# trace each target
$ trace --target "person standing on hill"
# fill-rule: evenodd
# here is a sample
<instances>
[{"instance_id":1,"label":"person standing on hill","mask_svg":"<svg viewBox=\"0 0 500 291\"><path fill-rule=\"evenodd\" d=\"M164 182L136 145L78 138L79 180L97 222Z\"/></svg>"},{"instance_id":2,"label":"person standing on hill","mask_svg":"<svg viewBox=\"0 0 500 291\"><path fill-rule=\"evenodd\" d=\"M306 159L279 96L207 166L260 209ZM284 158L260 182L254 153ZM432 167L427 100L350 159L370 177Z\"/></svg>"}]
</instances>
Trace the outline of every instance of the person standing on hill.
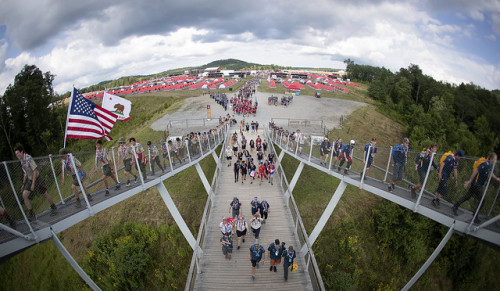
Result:
<instances>
[{"instance_id":1,"label":"person standing on hill","mask_svg":"<svg viewBox=\"0 0 500 291\"><path fill-rule=\"evenodd\" d=\"M419 190L423 183L428 169L431 165L435 170L438 168L434 161L432 161L432 165L430 162L433 153L437 153L438 145L434 143L429 148L422 151L416 158L416 169L418 173L419 177L419 183L415 185L410 187L412 197L415 198L417 194L416 192Z\"/></svg>"},{"instance_id":2,"label":"person standing on hill","mask_svg":"<svg viewBox=\"0 0 500 291\"><path fill-rule=\"evenodd\" d=\"M408 153L409 149L409 143L410 143L409 139L405 137L403 140L402 144L394 146L392 150L392 155L394 163L393 169L392 178L389 183L388 190L390 193L395 189L395 182L403 180L404 169L407 162Z\"/></svg>"},{"instance_id":3,"label":"person standing on hill","mask_svg":"<svg viewBox=\"0 0 500 291\"><path fill-rule=\"evenodd\" d=\"M487 182L490 174L498 182L500 182L500 178L497 177L493 172L494 169L492 167L497 160L497 154L492 152L489 155L487 160L481 161L481 160L475 163L476 168L473 171L469 180L464 184L464 188L470 187L467 193L462 197L453 205L452 210L454 215L457 216L458 214L458 209L461 204L473 197L479 201L481 200L482 192L482 188ZM479 213L484 204L484 200L479 206L477 212ZM477 216L473 223L480 223L481 221Z\"/></svg>"},{"instance_id":4,"label":"person standing on hill","mask_svg":"<svg viewBox=\"0 0 500 291\"><path fill-rule=\"evenodd\" d=\"M28 210L29 218L31 220L36 220L36 216L32 208L32 205L29 197L32 192L43 196L47 200L50 205L51 209L51 216L57 215L57 208L53 201L52 197L47 193L47 189L45 185L40 176L37 165L31 156L25 152L23 147L19 145L15 147L14 151L17 158L20 160L23 172L24 173L23 178L21 189L22 196L25 204Z\"/></svg>"},{"instance_id":5,"label":"person standing on hill","mask_svg":"<svg viewBox=\"0 0 500 291\"><path fill-rule=\"evenodd\" d=\"M432 201L433 207L439 208L440 204L440 199L442 196L446 196L448 188L447 181L453 171L455 179L455 187L458 187L458 173L457 171L458 167L458 163L465 155L464 150L458 150L456 154L453 154L451 151L443 155L440 161L440 165L438 175L439 180L439 184L437 189L435 193L434 199Z\"/></svg>"},{"instance_id":6,"label":"person standing on hill","mask_svg":"<svg viewBox=\"0 0 500 291\"><path fill-rule=\"evenodd\" d=\"M265 251L263 247L257 242L255 242L250 248L250 260L252 264L252 274L251 279L255 281L256 268L259 268L259 263L264 264L265 258Z\"/></svg>"}]
</instances>

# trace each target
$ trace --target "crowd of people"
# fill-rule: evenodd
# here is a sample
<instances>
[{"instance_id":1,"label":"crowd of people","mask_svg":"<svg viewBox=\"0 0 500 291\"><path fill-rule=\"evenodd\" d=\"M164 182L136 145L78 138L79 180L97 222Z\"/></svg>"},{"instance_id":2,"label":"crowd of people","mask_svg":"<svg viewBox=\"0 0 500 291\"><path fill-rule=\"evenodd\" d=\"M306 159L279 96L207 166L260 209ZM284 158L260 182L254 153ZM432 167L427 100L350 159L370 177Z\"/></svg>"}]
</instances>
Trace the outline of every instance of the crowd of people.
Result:
<instances>
[{"instance_id":1,"label":"crowd of people","mask_svg":"<svg viewBox=\"0 0 500 291\"><path fill-rule=\"evenodd\" d=\"M246 126L243 119L239 132L234 132L230 138L230 142L225 151L227 166L233 168L234 178L235 183L254 183L261 185L264 180L273 186L273 179L276 169L274 152L269 150L267 141L259 136L254 140L248 141L245 135L251 130L258 134L258 127L254 126L253 122ZM236 235L237 239L236 251L240 249L246 237L251 231L255 241L249 248L252 267L251 280L255 280L256 270L266 262L266 249L259 241L261 231L269 217L271 206L266 199L260 201L257 195L250 202L250 218L248 222L242 212L242 204L237 196L230 202L228 212L232 217L224 217L220 224L221 236L220 240L222 252L226 259L231 260L233 249L233 236ZM296 255L292 245L286 250L284 242L280 243L278 238L266 248L270 264L269 271L277 272L277 267L283 258L284 274L284 279L288 280L288 273L292 266Z\"/></svg>"},{"instance_id":2,"label":"crowd of people","mask_svg":"<svg viewBox=\"0 0 500 291\"><path fill-rule=\"evenodd\" d=\"M218 126L205 132L192 132L182 137L160 141L159 146L148 140L146 148L133 137L128 138L128 142L121 136L118 141L116 166L123 169L126 181L124 186L128 187L133 183L137 183L141 177L144 182L151 176L156 175L157 168L165 174L167 164L184 163L188 157L187 152L192 156L198 155L202 152L208 151L211 141L215 141L215 134L222 128L231 123L233 119L228 116L220 121ZM87 185L103 182L104 186L104 195L109 196L111 192L120 190L122 186L118 179L112 155L109 149L105 148L102 140L97 140L95 144L95 157L93 165L94 181L90 181L83 163L76 156L69 153L68 149L62 147L58 152L61 164L61 184L65 185L67 177L71 177L71 192L75 200L74 207L82 208L82 194ZM23 174L21 190L22 199L27 210L27 217L29 221L36 221L37 217L31 202L35 195L40 195L50 204L50 215L55 216L58 212L58 208L52 197L48 192L50 188L40 174L37 162L32 156L25 152L24 148L19 145L14 148L15 155L20 161ZM17 228L17 223L8 213L3 206L0 210L0 214L7 219L11 228ZM93 201L93 196L88 192L84 197L86 201L84 203ZM150 162L150 172L145 168ZM111 181L113 189L109 186Z\"/></svg>"},{"instance_id":3,"label":"crowd of people","mask_svg":"<svg viewBox=\"0 0 500 291\"><path fill-rule=\"evenodd\" d=\"M418 174L418 183L409 187L412 198L416 197L426 178L429 167L437 171L438 185L431 201L433 206L439 209L442 197L446 197L448 190L448 179L453 176L455 180L455 188L459 185L458 164L465 156L464 150L449 151L442 155L438 164L435 159L431 161L432 157L438 150L438 144L432 144L415 156L415 169ZM500 183L500 178L495 175L492 168L497 159L496 153L490 153L487 158L481 158L474 163L472 174L464 184L467 191L452 207L452 215L458 215L458 207L468 200L474 198L480 201L482 196L483 187L490 177ZM343 138L339 137L331 143L327 136L320 141L319 152L319 164L341 172L345 163L343 174L348 174L353 162L353 150L356 144L353 139L348 143L341 143ZM409 146L410 142L408 138L404 138L401 143L392 147L393 171L388 184L388 192L394 192L397 181L402 181L408 160ZM298 156L302 154L302 150L307 139L299 130L291 132L270 122L270 127L274 136L289 148L297 151ZM366 179L367 174L375 163L375 159L377 152L377 140L373 136L363 147L362 163L363 167L359 174L361 179ZM484 201L479 204L477 212L478 214L484 205ZM474 223L481 223L480 218L476 215Z\"/></svg>"},{"instance_id":4,"label":"crowd of people","mask_svg":"<svg viewBox=\"0 0 500 291\"><path fill-rule=\"evenodd\" d=\"M286 107L292 103L293 101L293 96L282 96L280 100L281 100L281 105ZM274 96L272 95L268 97L268 105L273 105L278 106L278 96Z\"/></svg>"}]
</instances>

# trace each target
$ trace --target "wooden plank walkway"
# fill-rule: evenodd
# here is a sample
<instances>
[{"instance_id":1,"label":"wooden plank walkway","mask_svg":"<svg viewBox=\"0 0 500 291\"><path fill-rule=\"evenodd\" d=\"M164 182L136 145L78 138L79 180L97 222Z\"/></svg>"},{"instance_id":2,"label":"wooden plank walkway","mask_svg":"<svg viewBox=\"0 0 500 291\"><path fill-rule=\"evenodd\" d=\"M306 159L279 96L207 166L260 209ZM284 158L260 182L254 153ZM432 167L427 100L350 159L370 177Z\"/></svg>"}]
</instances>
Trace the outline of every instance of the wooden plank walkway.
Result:
<instances>
[{"instance_id":1,"label":"wooden plank walkway","mask_svg":"<svg viewBox=\"0 0 500 291\"><path fill-rule=\"evenodd\" d=\"M294 226L290 210L285 204L285 200L277 182L273 186L263 179L262 185L255 181L251 184L248 176L244 184L234 182L233 166L229 167L224 164L218 188L215 196L214 205L208 220L207 233L204 241L203 253L200 263L201 273L196 276L194 290L273 290L312 290L309 274L304 270L305 264L303 257L299 254L300 250L300 245L294 230ZM249 225L251 216L250 203L254 196L258 196L260 202L264 199L270 203L270 211L267 223L262 225L259 242L266 249L266 259L263 266L257 269L255 281L251 279L251 266L249 249L255 241L252 231L247 235L246 242L242 244L241 249L237 251L237 238L234 234L233 243L234 247L231 260L226 260L222 254L220 242L221 234L219 227L222 217L230 217L229 206L234 196L238 197L242 205L242 210ZM284 281L283 264L277 265L278 272L269 272L270 263L267 248L277 238L288 246L293 246L297 253L296 261L299 267L297 272L289 273L288 281ZM244 133L248 141L257 139L257 133ZM263 131L259 130L258 134L263 138ZM253 155L256 162L255 151ZM250 150L248 143L246 148Z\"/></svg>"}]
</instances>

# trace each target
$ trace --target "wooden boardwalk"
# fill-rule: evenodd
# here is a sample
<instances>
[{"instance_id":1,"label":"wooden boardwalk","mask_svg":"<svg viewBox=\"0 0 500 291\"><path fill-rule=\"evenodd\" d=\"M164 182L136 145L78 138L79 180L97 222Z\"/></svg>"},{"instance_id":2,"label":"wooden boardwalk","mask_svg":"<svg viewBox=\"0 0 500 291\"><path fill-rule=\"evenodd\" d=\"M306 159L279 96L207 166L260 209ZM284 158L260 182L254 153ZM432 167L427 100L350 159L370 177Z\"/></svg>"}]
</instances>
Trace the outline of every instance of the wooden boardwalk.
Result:
<instances>
[{"instance_id":1,"label":"wooden boardwalk","mask_svg":"<svg viewBox=\"0 0 500 291\"><path fill-rule=\"evenodd\" d=\"M294 231L294 226L291 214L277 182L273 186L264 179L261 186L256 180L252 185L248 177L243 185L240 180L236 184L234 180L233 166L229 167L225 164L222 171L218 189L215 195L214 205L208 220L207 233L204 242L203 253L200 263L200 271L195 280L195 290L305 290L313 290L309 275L304 269L305 263L303 258L300 254L300 247L298 239ZM242 205L242 210L249 225L251 216L250 203L254 196L258 196L260 202L264 199L270 203L270 211L267 223L262 225L259 242L266 249L266 258L263 266L257 269L255 281L251 279L251 267L249 247L256 241L251 231L247 234L246 242L242 244L241 249L237 251L237 238L234 234L233 243L234 247L231 260L226 260L222 254L220 242L221 234L219 227L222 217L230 217L229 206L234 196L238 197ZM284 282L283 265L278 265L276 273L269 271L270 263L267 248L277 238L288 246L293 246L297 254L296 261L300 269L296 272L289 273L288 281ZM245 133L247 141L257 138L257 133ZM260 129L258 135L263 139L264 133ZM255 150L253 156L256 161Z\"/></svg>"}]
</instances>

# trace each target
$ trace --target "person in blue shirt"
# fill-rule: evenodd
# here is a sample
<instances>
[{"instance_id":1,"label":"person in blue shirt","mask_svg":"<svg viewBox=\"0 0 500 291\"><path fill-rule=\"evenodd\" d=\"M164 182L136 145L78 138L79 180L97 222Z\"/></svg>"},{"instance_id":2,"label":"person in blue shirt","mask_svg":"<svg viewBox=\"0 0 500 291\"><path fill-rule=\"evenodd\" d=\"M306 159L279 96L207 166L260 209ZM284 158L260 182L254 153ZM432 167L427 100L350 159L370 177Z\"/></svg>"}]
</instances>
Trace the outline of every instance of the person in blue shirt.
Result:
<instances>
[{"instance_id":1,"label":"person in blue shirt","mask_svg":"<svg viewBox=\"0 0 500 291\"><path fill-rule=\"evenodd\" d=\"M343 144L341 148L340 162L338 168L338 172L340 172L343 164L347 159L347 164L345 170L344 169L344 174L348 174L348 168L349 170L352 163L352 155L353 149L355 145L355 141L351 140L349 144Z\"/></svg>"},{"instance_id":2,"label":"person in blue shirt","mask_svg":"<svg viewBox=\"0 0 500 291\"><path fill-rule=\"evenodd\" d=\"M255 278L256 268L259 268L259 263L264 264L265 258L265 251L263 247L257 242L255 242L250 248L250 260L252 264L252 274L251 279L254 280Z\"/></svg>"},{"instance_id":3,"label":"person in blue shirt","mask_svg":"<svg viewBox=\"0 0 500 291\"><path fill-rule=\"evenodd\" d=\"M374 158L377 151L376 143L376 139L374 136L369 143L368 143L364 146L363 159L363 164L366 164L365 178L366 180L366 173L374 162ZM363 169L360 174L360 177L363 177Z\"/></svg>"},{"instance_id":4,"label":"person in blue shirt","mask_svg":"<svg viewBox=\"0 0 500 291\"><path fill-rule=\"evenodd\" d=\"M458 215L458 208L461 204L465 202L474 196L476 199L481 200L482 192L482 186L487 182L491 171L492 178L493 178L500 182L500 178L495 175L492 170L492 165L496 163L497 158L497 154L493 152L489 154L488 160L479 165L473 172L469 180L464 184L464 188L466 188L470 185L468 192L455 203L452 208L453 213L455 216ZM473 223L480 223L480 220L477 216ZM484 203L484 200L478 208L478 212L480 211Z\"/></svg>"},{"instance_id":5,"label":"person in blue shirt","mask_svg":"<svg viewBox=\"0 0 500 291\"><path fill-rule=\"evenodd\" d=\"M429 148L423 151L417 156L415 161L416 163L415 167L418 173L419 177L419 183L415 185L410 187L412 197L415 198L416 196L416 192L419 190L423 183L429 166L431 166L435 169L438 168L434 161L432 161L432 166L430 162L433 153L437 153L438 145L434 143Z\"/></svg>"},{"instance_id":6,"label":"person in blue shirt","mask_svg":"<svg viewBox=\"0 0 500 291\"><path fill-rule=\"evenodd\" d=\"M409 149L409 143L410 143L409 139L405 137L403 140L402 144L394 146L392 150L392 155L394 163L393 169L392 178L389 183L388 191L391 192L395 189L395 182L403 180L404 169L407 162L408 153Z\"/></svg>"},{"instance_id":7,"label":"person in blue shirt","mask_svg":"<svg viewBox=\"0 0 500 291\"><path fill-rule=\"evenodd\" d=\"M333 143L332 148L331 154L332 156L332 166L335 167L335 165L340 156L342 144L342 140L341 137L337 137L339 138Z\"/></svg>"},{"instance_id":8,"label":"person in blue shirt","mask_svg":"<svg viewBox=\"0 0 500 291\"><path fill-rule=\"evenodd\" d=\"M440 164L439 173L438 171L439 184L434 197L432 201L433 207L439 208L440 203L440 199L442 196L446 196L448 187L447 185L447 181L450 176L452 172L455 178L455 187L458 187L458 172L457 174L458 164L459 160L465 156L464 150L458 150L456 154L449 154Z\"/></svg>"},{"instance_id":9,"label":"person in blue shirt","mask_svg":"<svg viewBox=\"0 0 500 291\"><path fill-rule=\"evenodd\" d=\"M291 266L293 266L294 259L296 258L296 254L292 246L289 246L288 250L283 252L283 258L284 274L284 278L286 282L288 278L288 271Z\"/></svg>"},{"instance_id":10,"label":"person in blue shirt","mask_svg":"<svg viewBox=\"0 0 500 291\"><path fill-rule=\"evenodd\" d=\"M275 242L270 244L268 248L268 254L271 262L269 271L272 271L277 272L276 264L277 265L281 264L281 259L283 251L286 249L284 248L285 244L284 241L282 245L280 245L279 239L276 239Z\"/></svg>"}]
</instances>

